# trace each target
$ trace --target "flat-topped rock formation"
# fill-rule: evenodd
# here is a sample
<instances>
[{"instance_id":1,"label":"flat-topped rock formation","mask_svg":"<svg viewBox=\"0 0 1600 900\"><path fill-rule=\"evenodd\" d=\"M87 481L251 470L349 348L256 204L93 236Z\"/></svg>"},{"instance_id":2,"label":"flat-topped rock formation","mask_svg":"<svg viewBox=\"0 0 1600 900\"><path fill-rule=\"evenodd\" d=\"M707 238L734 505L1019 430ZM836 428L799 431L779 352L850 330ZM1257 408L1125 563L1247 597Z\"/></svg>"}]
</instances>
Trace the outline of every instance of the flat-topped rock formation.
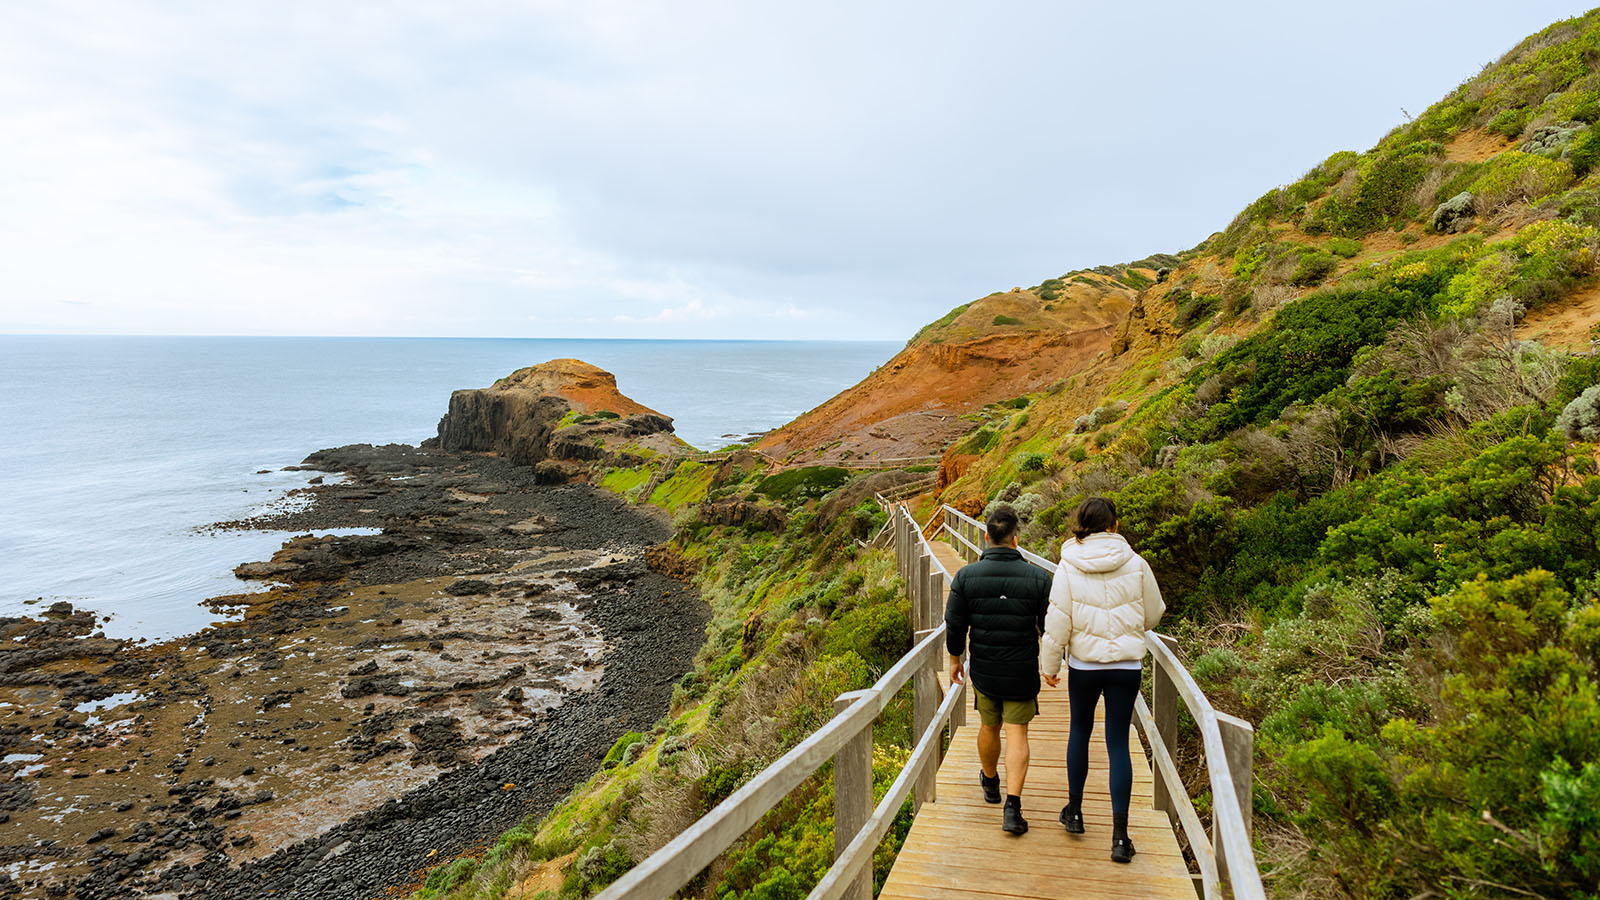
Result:
<instances>
[{"instance_id":1,"label":"flat-topped rock formation","mask_svg":"<svg viewBox=\"0 0 1600 900\"><path fill-rule=\"evenodd\" d=\"M494 453L516 464L534 466L546 481L566 481L578 478L594 467L635 465L654 454L691 449L673 434L672 419L620 393L613 374L577 359L557 359L518 370L486 388L457 390L451 394L448 410L438 425L438 435L423 445L446 450Z\"/></svg>"}]
</instances>

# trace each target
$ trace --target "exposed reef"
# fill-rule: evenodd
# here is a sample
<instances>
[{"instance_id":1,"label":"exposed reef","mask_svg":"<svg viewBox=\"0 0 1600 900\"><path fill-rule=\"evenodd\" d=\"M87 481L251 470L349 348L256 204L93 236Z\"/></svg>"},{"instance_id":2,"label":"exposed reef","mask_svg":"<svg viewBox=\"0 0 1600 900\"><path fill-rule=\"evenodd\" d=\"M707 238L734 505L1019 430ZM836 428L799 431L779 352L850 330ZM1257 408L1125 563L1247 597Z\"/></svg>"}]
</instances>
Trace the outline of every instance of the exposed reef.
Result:
<instances>
[{"instance_id":1,"label":"exposed reef","mask_svg":"<svg viewBox=\"0 0 1600 900\"><path fill-rule=\"evenodd\" d=\"M0 823L0 896L366 898L407 879L431 858L463 852L549 805L592 771L621 733L650 727L703 639L705 610L690 588L650 568L645 551L669 536L662 520L583 484L551 485L546 474L503 455L356 444L312 453L300 467L346 475L304 489L280 512L216 526L300 532L269 559L238 566L239 578L271 582L267 590L212 600L239 619L152 646L104 637L93 614L61 602L36 617L0 619ZM598 434L672 438L669 420L617 396L598 400L627 414L561 425L614 382L602 372L561 404L553 436L592 424ZM313 536L304 531L365 528L373 533ZM681 559L660 567L685 575Z\"/></svg>"}]
</instances>

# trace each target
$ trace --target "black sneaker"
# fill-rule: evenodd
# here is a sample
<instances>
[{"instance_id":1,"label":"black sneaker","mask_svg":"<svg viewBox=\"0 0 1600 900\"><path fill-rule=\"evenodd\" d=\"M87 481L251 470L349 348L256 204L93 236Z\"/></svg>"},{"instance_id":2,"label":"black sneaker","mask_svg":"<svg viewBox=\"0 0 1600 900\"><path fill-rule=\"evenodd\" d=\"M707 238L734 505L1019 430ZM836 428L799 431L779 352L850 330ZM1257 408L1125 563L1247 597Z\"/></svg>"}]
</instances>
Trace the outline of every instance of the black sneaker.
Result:
<instances>
[{"instance_id":1,"label":"black sneaker","mask_svg":"<svg viewBox=\"0 0 1600 900\"><path fill-rule=\"evenodd\" d=\"M998 773L994 776L985 776L980 768L980 783L982 787L985 801L991 804L998 804L1002 802Z\"/></svg>"},{"instance_id":2,"label":"black sneaker","mask_svg":"<svg viewBox=\"0 0 1600 900\"><path fill-rule=\"evenodd\" d=\"M1075 812L1068 806L1062 808L1059 819L1068 834L1081 834L1085 832L1084 822L1081 812Z\"/></svg>"},{"instance_id":3,"label":"black sneaker","mask_svg":"<svg viewBox=\"0 0 1600 900\"><path fill-rule=\"evenodd\" d=\"M1003 823L1002 828L1005 832L1020 836L1028 831L1028 824L1021 814L1020 807L1020 798L1015 803L1011 802L1011 798L1007 798L1003 813Z\"/></svg>"},{"instance_id":4,"label":"black sneaker","mask_svg":"<svg viewBox=\"0 0 1600 900\"><path fill-rule=\"evenodd\" d=\"M1110 859L1114 862L1126 864L1130 863L1136 852L1133 844L1129 838L1113 838Z\"/></svg>"}]
</instances>

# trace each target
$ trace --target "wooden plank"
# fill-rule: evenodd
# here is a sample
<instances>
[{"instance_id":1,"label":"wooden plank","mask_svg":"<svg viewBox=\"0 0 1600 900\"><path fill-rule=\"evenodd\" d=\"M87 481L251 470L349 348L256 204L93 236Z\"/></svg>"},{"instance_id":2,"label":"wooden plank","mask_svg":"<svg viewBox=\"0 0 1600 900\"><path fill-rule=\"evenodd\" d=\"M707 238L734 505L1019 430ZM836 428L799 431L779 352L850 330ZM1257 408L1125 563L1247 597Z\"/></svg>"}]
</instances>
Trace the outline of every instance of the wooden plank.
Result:
<instances>
[{"instance_id":1,"label":"wooden plank","mask_svg":"<svg viewBox=\"0 0 1600 900\"><path fill-rule=\"evenodd\" d=\"M970 854L937 853L924 851L902 851L906 866L899 883L976 885L985 890L1005 891L1014 895L1020 889L1036 888L1040 880L1056 881L1070 879L1076 888L1113 890L1118 897L1140 896L1148 891L1193 892L1188 875L1131 872L1119 865L1116 870L1076 871L1071 860L1031 853L1016 854L1015 864L1009 858L1005 866L996 866L993 859ZM1060 887L1052 884L1053 896L1059 894Z\"/></svg>"},{"instance_id":2,"label":"wooden plank","mask_svg":"<svg viewBox=\"0 0 1600 900\"><path fill-rule=\"evenodd\" d=\"M1191 877L1179 866L1163 860L1145 859L1149 865L1129 864L1098 865L1109 860L1109 840L1084 842L1081 838L1053 834L1051 840L1060 842L1060 850L1035 842L1016 840L1016 846L1024 850L1009 855L1003 867L997 867L992 856L977 853L953 852L951 847L909 846L902 849L906 872L912 874L935 866L945 872L945 882L955 884L976 882L999 868L1022 875L1070 876L1073 880L1088 883L1122 883L1131 887L1144 886L1180 887L1192 893ZM1142 852L1133 859L1144 858Z\"/></svg>"}]
</instances>

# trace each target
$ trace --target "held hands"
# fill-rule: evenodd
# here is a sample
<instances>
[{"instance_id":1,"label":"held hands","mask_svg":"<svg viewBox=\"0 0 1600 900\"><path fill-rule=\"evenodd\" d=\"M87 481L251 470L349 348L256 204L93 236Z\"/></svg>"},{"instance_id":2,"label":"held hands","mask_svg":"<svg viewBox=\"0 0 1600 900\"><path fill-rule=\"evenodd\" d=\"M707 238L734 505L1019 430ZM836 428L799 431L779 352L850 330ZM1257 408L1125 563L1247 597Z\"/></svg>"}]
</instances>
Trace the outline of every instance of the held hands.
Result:
<instances>
[{"instance_id":1,"label":"held hands","mask_svg":"<svg viewBox=\"0 0 1600 900\"><path fill-rule=\"evenodd\" d=\"M1059 686L1061 680L1059 676L1052 676L1041 672L1040 675L1045 684L1052 688Z\"/></svg>"}]
</instances>

